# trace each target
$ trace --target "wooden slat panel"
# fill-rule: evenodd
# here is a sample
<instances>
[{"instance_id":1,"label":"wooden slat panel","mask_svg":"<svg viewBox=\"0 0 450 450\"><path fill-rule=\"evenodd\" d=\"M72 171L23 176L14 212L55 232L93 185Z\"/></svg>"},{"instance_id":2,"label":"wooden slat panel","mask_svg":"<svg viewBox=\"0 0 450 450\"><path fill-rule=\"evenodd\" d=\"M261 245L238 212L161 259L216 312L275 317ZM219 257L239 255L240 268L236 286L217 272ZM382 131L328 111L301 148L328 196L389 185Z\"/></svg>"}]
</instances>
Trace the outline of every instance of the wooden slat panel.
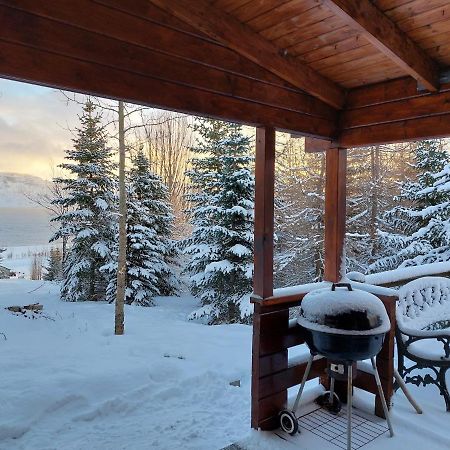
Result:
<instances>
[{"instance_id":1,"label":"wooden slat panel","mask_svg":"<svg viewBox=\"0 0 450 450\"><path fill-rule=\"evenodd\" d=\"M260 356L265 356L271 354L276 353L285 349L300 345L304 343L304 336L302 332L299 327L298 327L287 330L284 334L277 334L267 335L261 336L260 341Z\"/></svg>"},{"instance_id":2,"label":"wooden slat panel","mask_svg":"<svg viewBox=\"0 0 450 450\"><path fill-rule=\"evenodd\" d=\"M287 307L283 307L279 310L267 312L266 304L263 304L264 309L261 313L261 325L262 329L261 334L272 334L279 333L284 334L288 331L289 325L289 311Z\"/></svg>"},{"instance_id":3,"label":"wooden slat panel","mask_svg":"<svg viewBox=\"0 0 450 450\"><path fill-rule=\"evenodd\" d=\"M261 399L285 390L300 383L306 368L307 363L303 363L301 364L290 367L286 370L260 379L259 390L260 399ZM321 359L314 361L308 379L308 380L316 378L322 375L326 368L326 359Z\"/></svg>"},{"instance_id":4,"label":"wooden slat panel","mask_svg":"<svg viewBox=\"0 0 450 450\"><path fill-rule=\"evenodd\" d=\"M288 350L283 350L283 351L266 356L260 358L260 377L262 377L282 371L287 369L288 365Z\"/></svg>"},{"instance_id":5,"label":"wooden slat panel","mask_svg":"<svg viewBox=\"0 0 450 450\"><path fill-rule=\"evenodd\" d=\"M259 401L260 408L259 415L259 421L258 425L261 430L272 430L278 428L279 426L278 416L279 412L285 408L287 404L287 390L280 392L273 395L267 397Z\"/></svg>"}]
</instances>

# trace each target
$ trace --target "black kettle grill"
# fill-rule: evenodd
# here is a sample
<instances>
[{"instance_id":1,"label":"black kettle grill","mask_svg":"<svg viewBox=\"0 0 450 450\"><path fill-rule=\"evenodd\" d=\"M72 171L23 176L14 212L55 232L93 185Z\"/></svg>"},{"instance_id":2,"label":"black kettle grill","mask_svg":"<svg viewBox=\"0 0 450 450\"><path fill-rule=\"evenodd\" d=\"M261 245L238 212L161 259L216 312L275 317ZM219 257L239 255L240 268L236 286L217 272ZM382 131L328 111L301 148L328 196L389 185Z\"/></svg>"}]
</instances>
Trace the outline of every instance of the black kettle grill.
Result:
<instances>
[{"instance_id":1,"label":"black kettle grill","mask_svg":"<svg viewBox=\"0 0 450 450\"><path fill-rule=\"evenodd\" d=\"M305 339L310 351L310 356L299 391L292 410L284 410L280 412L280 426L286 432L294 436L299 430L296 414L304 387L309 375L314 357L318 355L324 356L329 360L330 390L326 392L318 399L318 403L328 408L331 412L338 414L341 409L341 402L334 390L335 379L347 379L347 449L351 450L351 427L353 364L358 361L371 359L377 386L390 431L392 437L393 431L385 399L375 361L375 357L381 350L385 335L390 329L391 325L383 303L374 295L364 291L352 289L351 283L336 283L331 288L321 289L310 292L303 298L298 324L302 329Z\"/></svg>"}]
</instances>

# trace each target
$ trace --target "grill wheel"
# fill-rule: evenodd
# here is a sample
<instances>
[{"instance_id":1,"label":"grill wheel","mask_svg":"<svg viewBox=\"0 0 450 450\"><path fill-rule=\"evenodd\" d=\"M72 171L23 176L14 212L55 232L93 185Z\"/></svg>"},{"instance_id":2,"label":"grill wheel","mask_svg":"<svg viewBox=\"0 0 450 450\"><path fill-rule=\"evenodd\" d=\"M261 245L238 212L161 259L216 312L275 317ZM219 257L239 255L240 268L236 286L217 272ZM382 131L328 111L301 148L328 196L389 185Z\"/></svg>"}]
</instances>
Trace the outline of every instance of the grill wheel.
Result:
<instances>
[{"instance_id":1,"label":"grill wheel","mask_svg":"<svg viewBox=\"0 0 450 450\"><path fill-rule=\"evenodd\" d=\"M291 411L287 410L282 410L279 415L280 425L281 429L292 436L298 433L299 431L298 421L297 418Z\"/></svg>"}]
</instances>

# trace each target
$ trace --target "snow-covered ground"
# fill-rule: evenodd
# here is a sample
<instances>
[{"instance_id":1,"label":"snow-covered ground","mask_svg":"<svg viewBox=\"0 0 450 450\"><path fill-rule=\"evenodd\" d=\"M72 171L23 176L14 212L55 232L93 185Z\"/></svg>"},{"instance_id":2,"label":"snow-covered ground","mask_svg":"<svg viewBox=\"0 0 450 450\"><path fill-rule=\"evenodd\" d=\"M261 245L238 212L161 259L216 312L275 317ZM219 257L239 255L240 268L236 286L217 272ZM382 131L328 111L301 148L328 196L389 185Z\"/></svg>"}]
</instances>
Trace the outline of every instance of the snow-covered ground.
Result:
<instances>
[{"instance_id":1,"label":"snow-covered ground","mask_svg":"<svg viewBox=\"0 0 450 450\"><path fill-rule=\"evenodd\" d=\"M58 300L58 287L52 283L26 280L0 280L0 332L6 334L6 342L0 334L0 449L56 449L60 450L173 449L211 450L220 448L246 435L249 429L250 389L251 327L242 325L210 327L187 321L186 317L196 306L193 298L160 298L154 308L126 307L126 335L118 337L113 335L114 306L102 303L64 303ZM5 310L5 306L30 304L38 301L44 305L44 313L48 318L30 319L16 316ZM230 386L230 381L241 380L241 387Z\"/></svg>"},{"instance_id":2,"label":"snow-covered ground","mask_svg":"<svg viewBox=\"0 0 450 450\"><path fill-rule=\"evenodd\" d=\"M126 307L126 335L113 336L113 305L101 303L65 303L58 300L58 286L48 282L24 280L0 280L0 331L7 339L0 335L0 450L129 450L158 449L216 450L238 441L249 450L306 449L337 450L334 445L306 431L288 442L271 433L252 432L249 427L250 408L251 327L242 325L207 326L187 321L186 316L197 306L191 297L157 299L157 306L150 308ZM394 397L393 421L396 435L391 439L384 435L362 448L369 450L381 449L436 450L450 449L449 413L445 412L444 404L435 387L420 388L408 385L424 410L423 416L416 414L400 391ZM29 304L34 302L43 303L45 318L31 319L5 311L4 306ZM373 404L372 396L358 391L355 396L355 406L369 412ZM305 350L301 346L288 353L294 357ZM241 380L241 387L230 386L233 380ZM310 389L306 395L312 401L313 395ZM311 381L309 387L317 385L317 381Z\"/></svg>"},{"instance_id":3,"label":"snow-covered ground","mask_svg":"<svg viewBox=\"0 0 450 450\"><path fill-rule=\"evenodd\" d=\"M3 259L0 264L8 268L12 271L16 273L18 277L29 279L31 272L33 256L36 255L40 258L44 267L45 267L48 261L48 256L52 248L61 247L58 243L51 244L26 246L6 247L6 251L2 254Z\"/></svg>"}]
</instances>

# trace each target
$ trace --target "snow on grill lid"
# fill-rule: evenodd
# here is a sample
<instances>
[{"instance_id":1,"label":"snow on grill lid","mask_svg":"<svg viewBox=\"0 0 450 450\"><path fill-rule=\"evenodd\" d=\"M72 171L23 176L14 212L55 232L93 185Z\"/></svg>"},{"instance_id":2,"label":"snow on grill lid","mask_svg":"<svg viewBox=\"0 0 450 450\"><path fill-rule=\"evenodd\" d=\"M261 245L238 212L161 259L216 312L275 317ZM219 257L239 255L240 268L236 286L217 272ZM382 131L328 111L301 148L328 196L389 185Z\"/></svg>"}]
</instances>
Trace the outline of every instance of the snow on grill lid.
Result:
<instances>
[{"instance_id":1,"label":"snow on grill lid","mask_svg":"<svg viewBox=\"0 0 450 450\"><path fill-rule=\"evenodd\" d=\"M386 333L390 328L390 321L386 311L385 307L380 299L371 293L355 289L350 291L345 288L337 288L333 292L330 288L326 288L313 291L307 294L304 298L301 305L301 312L298 323L308 329L339 334L377 334Z\"/></svg>"}]
</instances>

